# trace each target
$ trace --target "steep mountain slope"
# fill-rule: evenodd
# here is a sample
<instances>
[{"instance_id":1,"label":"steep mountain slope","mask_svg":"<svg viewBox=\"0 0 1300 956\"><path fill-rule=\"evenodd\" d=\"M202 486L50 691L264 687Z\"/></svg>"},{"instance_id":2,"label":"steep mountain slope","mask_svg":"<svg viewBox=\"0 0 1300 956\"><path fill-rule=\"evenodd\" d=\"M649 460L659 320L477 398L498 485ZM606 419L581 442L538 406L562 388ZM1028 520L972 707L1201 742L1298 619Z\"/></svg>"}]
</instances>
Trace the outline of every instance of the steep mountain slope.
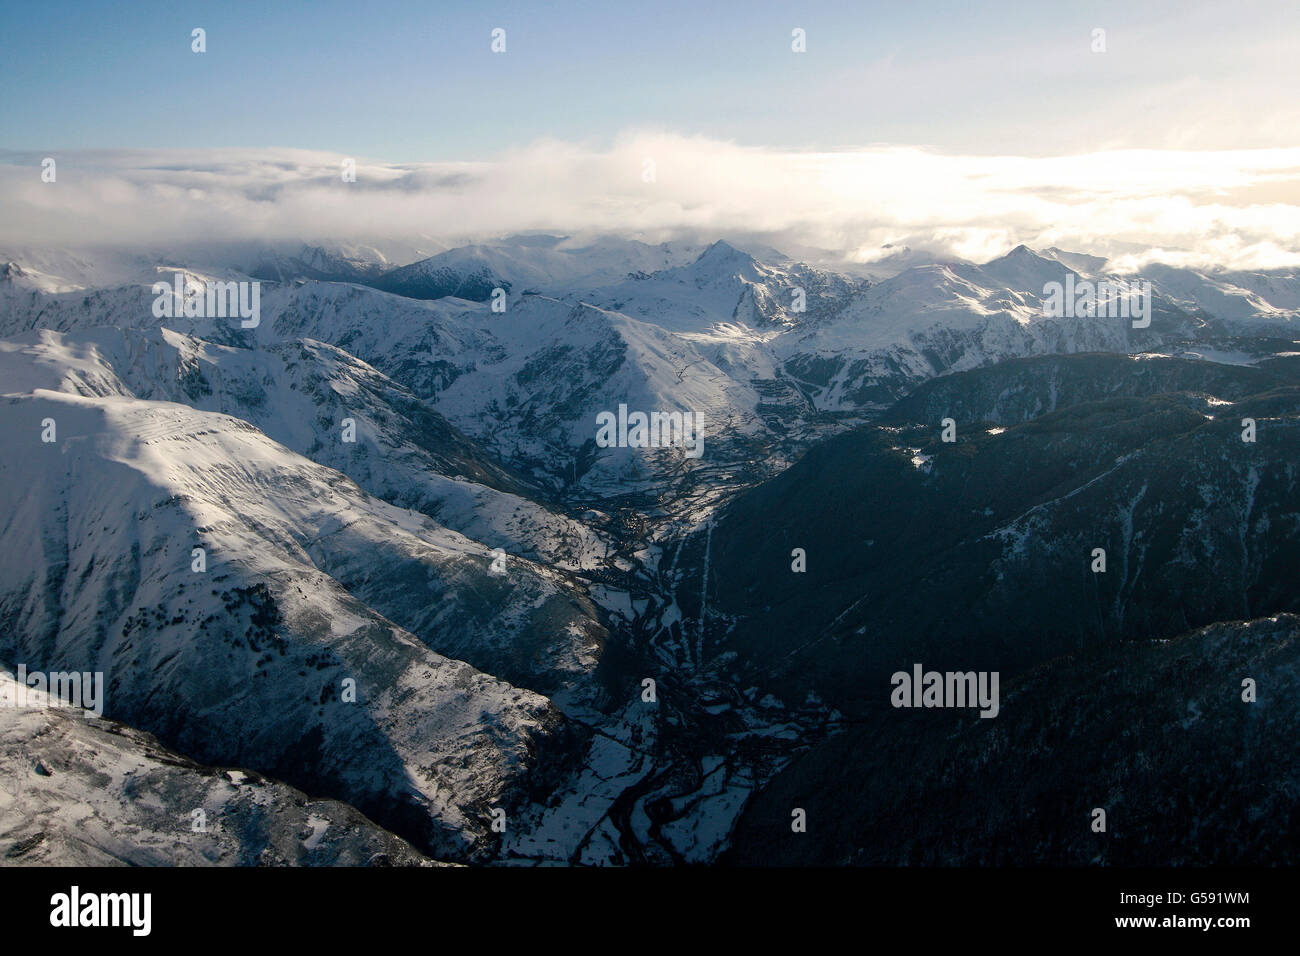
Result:
<instances>
[{"instance_id":1,"label":"steep mountain slope","mask_svg":"<svg viewBox=\"0 0 1300 956\"><path fill-rule=\"evenodd\" d=\"M65 331L108 325L145 328L161 326L210 343L252 350L309 340L331 344L370 365L433 406L464 433L553 493L584 481L583 495L602 494L621 476L646 482L683 470L681 449L596 449L596 413L622 404L644 411L690 411L704 417L707 441L720 450L729 438L745 442L765 428L756 414L759 395L705 359L689 342L657 327L589 306L567 304L542 296L521 296L504 315L492 314L486 305L448 298L427 304L355 286L308 282L262 286L262 320L256 328L242 329L235 319L154 319L148 291L132 288L88 296L47 296L14 311L0 329L7 338L38 328Z\"/></svg>"},{"instance_id":2,"label":"steep mountain slope","mask_svg":"<svg viewBox=\"0 0 1300 956\"><path fill-rule=\"evenodd\" d=\"M574 238L529 234L499 241L455 248L387 272L368 282L379 289L418 299L435 299L452 296L475 301L487 301L495 287L510 291L556 292L563 289L596 287L624 280L630 274L644 274L666 269L682 261L693 250L689 244L648 245L641 242L610 237L590 241Z\"/></svg>"},{"instance_id":3,"label":"steep mountain slope","mask_svg":"<svg viewBox=\"0 0 1300 956\"><path fill-rule=\"evenodd\" d=\"M323 245L303 243L297 250L290 251L276 248L260 250L242 257L256 262L247 271L252 278L280 282L304 279L327 281L371 283L395 267L380 250L364 245Z\"/></svg>"},{"instance_id":4,"label":"steep mountain slope","mask_svg":"<svg viewBox=\"0 0 1300 956\"><path fill-rule=\"evenodd\" d=\"M983 265L939 264L911 268L858 294L831 323L789 334L779 345L788 372L803 384L818 407L830 410L886 406L921 382L939 375L980 367L1015 357L1094 351L1127 352L1146 350L1167 340L1178 340L1197 335L1206 322L1154 297L1150 329L1134 329L1130 318L1046 316L1043 303L1045 282L1064 282L1074 271L1057 260L1043 257L1022 246L1006 256Z\"/></svg>"},{"instance_id":5,"label":"steep mountain slope","mask_svg":"<svg viewBox=\"0 0 1300 956\"><path fill-rule=\"evenodd\" d=\"M875 413L927 379L1018 357L1091 351L1138 352L1223 335L1232 321L1207 315L1195 302L1155 294L1150 328L1134 330L1128 318L1054 318L1043 315L1043 285L1097 265L1094 258L1053 250L1043 256L1023 247L981 266L953 263L913 267L875 285L793 263L766 264L726 243L715 243L692 261L611 281L615 263L668 251L610 240L574 247L552 237L447 251L437 261L513 263L516 271L505 314L449 294L429 303L337 282L264 283L261 324L252 330L229 320L155 320L150 296L141 288L54 295L30 291L8 296L0 333L8 336L35 328L66 330L102 325L166 327L215 344L262 349L307 339L341 348L433 405L457 427L554 494L607 494L615 477L658 482L679 470L671 456L594 448L594 413L649 400L668 410L696 410L714 423L714 447L725 467L772 458L777 467L835 429L831 419ZM1251 335L1265 334L1281 314L1273 305L1242 326ZM612 380L618 367L628 378L608 389L593 388L593 376ZM550 297L522 294L530 277L555 293ZM1286 276L1254 277L1285 288ZM173 268L157 266L157 276L170 279Z\"/></svg>"},{"instance_id":6,"label":"steep mountain slope","mask_svg":"<svg viewBox=\"0 0 1300 956\"><path fill-rule=\"evenodd\" d=\"M549 571L512 558L504 575L491 573L492 552L421 517L368 498L345 478L276 446L245 422L173 405L118 398L93 399L41 391L5 400L2 476L15 497L0 526L0 615L3 658L36 669L104 670L109 690L108 715L145 729L203 762L249 766L310 790L346 799L386 825L454 858L485 850L486 807L491 801L519 802L547 741L566 734L563 720L544 698L486 675L443 654L544 687L562 687L585 679L596 665L602 632L580 597ZM206 571L192 571L192 548L206 548ZM57 442L39 441L45 419L57 422ZM355 681L355 704L345 700L344 679Z\"/></svg>"},{"instance_id":7,"label":"steep mountain slope","mask_svg":"<svg viewBox=\"0 0 1300 956\"><path fill-rule=\"evenodd\" d=\"M1300 818L1294 794L1300 785L1300 761L1293 743L1300 726L1300 617L1281 615L1260 620L1215 624L1171 640L1122 645L1060 659L1003 688L1003 708L995 721L950 711L892 711L822 743L789 767L747 807L734 836L729 862L745 865L886 865L1041 866L1294 865L1300 858L1294 837ZM807 833L790 832L792 807L806 809ZM1106 832L1092 830L1096 808L1106 811ZM1245 680L1254 681L1255 702L1243 700Z\"/></svg>"},{"instance_id":8,"label":"steep mountain slope","mask_svg":"<svg viewBox=\"0 0 1300 956\"><path fill-rule=\"evenodd\" d=\"M721 447L730 437L752 435L763 429L755 414L758 395L706 360L691 344L658 327L585 305L572 306L540 296L525 296L513 313L511 335L501 335L501 349L439 394L438 407L458 426L484 441L505 459L564 480L563 468L593 491L631 490L671 472L694 467L681 448L596 448L597 414L602 411L617 412L620 403L639 411L687 412L703 417L706 447Z\"/></svg>"},{"instance_id":9,"label":"steep mountain slope","mask_svg":"<svg viewBox=\"0 0 1300 956\"><path fill-rule=\"evenodd\" d=\"M108 719L86 719L81 712L50 704L49 694L33 689L21 690L11 674L0 672L0 698L12 702L0 711L0 865L87 866L418 865L430 863L406 842L381 829L349 806L330 800L312 800L300 791L250 772L206 767L163 747L149 735ZM21 692L27 695L28 706L17 710L13 705Z\"/></svg>"},{"instance_id":10,"label":"steep mountain slope","mask_svg":"<svg viewBox=\"0 0 1300 956\"><path fill-rule=\"evenodd\" d=\"M1300 389L1290 385L1228 404L1183 394L1084 403L1005 430L959 421L957 443L940 442L938 421L908 428L874 426L822 443L795 466L726 507L705 541L698 535L688 547L688 582L707 580L706 601L714 652L735 651L742 674L776 675L791 697L813 690L843 707L861 711L881 704L875 682L904 664L921 661L1014 672L1068 650L1119 640L1167 636L1217 620L1300 608L1290 572L1300 558L1300 513L1295 505L1300 455ZM700 591L684 587L676 593L689 613L699 613ZM1242 417L1257 419L1258 442L1242 442ZM807 572L792 572L793 548L807 550ZM1108 554L1105 572L1091 571L1096 547Z\"/></svg>"},{"instance_id":11,"label":"steep mountain slope","mask_svg":"<svg viewBox=\"0 0 1300 956\"><path fill-rule=\"evenodd\" d=\"M868 285L864 282L819 271L797 263L769 265L721 240L710 245L691 263L637 277L583 294L591 302L674 332L705 333L717 326L737 325L757 330L823 320L841 310L849 296Z\"/></svg>"},{"instance_id":12,"label":"steep mountain slope","mask_svg":"<svg viewBox=\"0 0 1300 956\"><path fill-rule=\"evenodd\" d=\"M1183 391L1215 399L1232 401L1280 386L1300 382L1300 366L1290 359L1278 359L1260 366L1240 366L1160 355L1122 355L1100 353L1067 357L1049 356L1009 360L987 367L928 380L890 408L880 421L901 425L922 422L939 422L948 416L961 423L986 422L998 425L1018 424L1073 405L1116 397L1137 397Z\"/></svg>"},{"instance_id":13,"label":"steep mountain slope","mask_svg":"<svg viewBox=\"0 0 1300 956\"><path fill-rule=\"evenodd\" d=\"M1162 295L1174 302L1187 308L1198 308L1223 319L1240 323L1278 326L1293 331L1300 318L1300 276L1293 270L1277 270L1262 272L1241 272L1233 271L1205 272L1155 264L1146 268L1142 274L1151 278Z\"/></svg>"},{"instance_id":14,"label":"steep mountain slope","mask_svg":"<svg viewBox=\"0 0 1300 956\"><path fill-rule=\"evenodd\" d=\"M344 799L437 857L524 863L682 863L714 860L745 803L810 744L808 778L837 800L862 788L868 771L834 758L836 741L853 738L870 765L892 670L910 666L1001 669L1008 688L1060 656L1128 653L1122 645L1170 638L1206 623L1300 609L1290 578L1300 556L1295 467L1300 446L1300 380L1287 327L1287 276L1214 274L1214 282L1252 291L1219 317L1176 276L1160 274L1152 323L1044 316L1043 283L1101 274L1103 259L1020 247L990 263L923 263L875 283L718 243L700 250L534 236L450 251L410 267L408 296L371 289L379 259L363 251L306 248L269 257L259 323L154 316L152 280L239 276L230 258L172 256L119 264L133 285L101 290L0 275L0 478L13 492L0 525L0 659L33 667L105 670L111 711L202 762L253 767L313 794ZM597 413L629 410L698 412L705 424L702 458L671 448L597 447ZM504 314L443 286L475 277L510 287ZM926 754L951 728L925 717L910 742ZM486 828L491 807L509 811L507 835ZM1257 442L1241 442L1241 418L1257 419ZM938 440L944 417L956 419L957 442ZM916 799L946 792L937 771ZM206 548L207 571L190 570L194 547ZM806 549L807 572L792 571L793 548ZM795 792L788 774L774 784L775 798ZM40 441L45 418L58 424L54 443ZM1097 547L1107 550L1106 571L1090 570ZM357 680L357 704L343 700L347 678Z\"/></svg>"},{"instance_id":15,"label":"steep mountain slope","mask_svg":"<svg viewBox=\"0 0 1300 956\"><path fill-rule=\"evenodd\" d=\"M348 475L367 491L391 503L420 511L492 548L570 568L591 568L600 565L611 548L595 531L540 504L522 476L505 469L413 393L344 351L309 339L280 342L258 350L220 346L164 328L79 330L72 333L30 332L0 343L0 371L22 391L45 388L87 395L124 395L151 400L172 401L241 418L292 450ZM351 420L354 441L345 441L345 421Z\"/></svg>"}]
</instances>

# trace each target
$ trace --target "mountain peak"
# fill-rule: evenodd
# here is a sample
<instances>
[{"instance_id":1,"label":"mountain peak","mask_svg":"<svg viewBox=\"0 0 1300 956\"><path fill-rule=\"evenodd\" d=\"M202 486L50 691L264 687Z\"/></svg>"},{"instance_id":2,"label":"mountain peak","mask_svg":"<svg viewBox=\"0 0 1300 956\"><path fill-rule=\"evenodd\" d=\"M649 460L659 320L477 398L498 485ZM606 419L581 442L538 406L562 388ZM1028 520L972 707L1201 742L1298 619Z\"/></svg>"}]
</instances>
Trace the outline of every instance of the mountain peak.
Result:
<instances>
[{"instance_id":1,"label":"mountain peak","mask_svg":"<svg viewBox=\"0 0 1300 956\"><path fill-rule=\"evenodd\" d=\"M986 270L990 268L1007 267L1023 268L1041 263L1052 263L1052 259L1022 243L1016 246L1008 253L985 262L980 268Z\"/></svg>"},{"instance_id":2,"label":"mountain peak","mask_svg":"<svg viewBox=\"0 0 1300 956\"><path fill-rule=\"evenodd\" d=\"M1062 281L1069 267L1057 260L1045 256L1021 243L1004 256L989 261L978 267L981 272L998 284L1011 289L1036 292L1042 289L1045 282Z\"/></svg>"},{"instance_id":3,"label":"mountain peak","mask_svg":"<svg viewBox=\"0 0 1300 956\"><path fill-rule=\"evenodd\" d=\"M749 279L755 279L758 273L756 259L723 240L718 240L709 246L695 261L694 267L697 272L702 271L713 276L739 276Z\"/></svg>"},{"instance_id":4,"label":"mountain peak","mask_svg":"<svg viewBox=\"0 0 1300 956\"><path fill-rule=\"evenodd\" d=\"M719 239L710 244L698 257L697 261L702 261L712 258L732 256L741 256L745 255L729 243L724 240Z\"/></svg>"}]
</instances>

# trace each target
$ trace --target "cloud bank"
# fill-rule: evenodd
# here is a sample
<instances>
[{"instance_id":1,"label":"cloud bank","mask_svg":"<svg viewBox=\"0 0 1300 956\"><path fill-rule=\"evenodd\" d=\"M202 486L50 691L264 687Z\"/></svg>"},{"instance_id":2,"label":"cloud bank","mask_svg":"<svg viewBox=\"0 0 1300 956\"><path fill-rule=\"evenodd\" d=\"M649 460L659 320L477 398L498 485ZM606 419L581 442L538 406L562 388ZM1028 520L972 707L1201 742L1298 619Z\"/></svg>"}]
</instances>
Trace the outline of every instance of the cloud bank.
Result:
<instances>
[{"instance_id":1,"label":"cloud bank","mask_svg":"<svg viewBox=\"0 0 1300 956\"><path fill-rule=\"evenodd\" d=\"M1048 158L952 155L912 146L881 145L831 152L781 151L655 131L624 134L608 149L548 140L502 154L490 162L394 164L355 158L356 182L343 182L341 155L286 149L239 150L87 151L56 154L56 181L42 182L41 153L0 152L0 242L24 245L154 245L185 241L427 237L456 243L534 230L570 234L616 234L650 240L747 235L781 249L826 249L853 261L870 262L899 247L983 261L1019 243L1108 254L1121 269L1155 259L1176 264L1266 268L1300 265L1300 148L1223 151L1127 150Z\"/></svg>"}]
</instances>

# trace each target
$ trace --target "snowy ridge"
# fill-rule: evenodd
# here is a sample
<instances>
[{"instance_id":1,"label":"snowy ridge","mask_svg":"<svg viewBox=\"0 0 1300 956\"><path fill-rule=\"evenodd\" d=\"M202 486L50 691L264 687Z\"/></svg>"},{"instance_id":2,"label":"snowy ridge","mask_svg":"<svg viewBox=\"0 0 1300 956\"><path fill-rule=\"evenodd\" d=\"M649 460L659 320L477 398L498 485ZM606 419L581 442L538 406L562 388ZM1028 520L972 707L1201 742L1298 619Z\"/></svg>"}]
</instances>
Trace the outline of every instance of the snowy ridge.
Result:
<instances>
[{"instance_id":1,"label":"snowy ridge","mask_svg":"<svg viewBox=\"0 0 1300 956\"><path fill-rule=\"evenodd\" d=\"M17 393L43 388L89 395L121 395L178 403L240 417L285 446L343 472L377 497L424 513L486 545L567 568L579 569L599 566L610 546L592 530L537 503L521 480L482 456L473 444L411 392L346 352L313 340L288 341L257 350L220 346L164 328L152 329L94 329L70 333L28 332L0 345L0 382ZM342 422L349 417L355 422L356 442L342 442Z\"/></svg>"},{"instance_id":2,"label":"snowy ridge","mask_svg":"<svg viewBox=\"0 0 1300 956\"><path fill-rule=\"evenodd\" d=\"M484 802L510 799L528 772L540 741L560 729L561 719L545 700L443 656L387 618L401 617L443 651L469 650L501 669L561 685L593 666L598 633L550 578L516 567L511 575L492 577L488 550L421 517L368 498L345 479L276 445L244 422L175 405L37 391L31 397L6 399L3 477L19 493L2 529L0 616L10 624L0 654L33 667L105 671L109 715L142 727L208 762L244 765L341 796L392 826L402 804L418 807L421 820L402 824L428 845L462 857L485 832ZM31 454L31 440L48 417L58 422L59 440ZM199 575L190 569L192 547L205 547L209 570ZM356 681L356 704L342 701L343 679ZM523 658L535 634L547 648ZM383 618L361 600L387 608Z\"/></svg>"},{"instance_id":3,"label":"snowy ridge","mask_svg":"<svg viewBox=\"0 0 1300 956\"><path fill-rule=\"evenodd\" d=\"M778 443L791 433L814 439L813 417L820 413L852 415L882 407L925 379L1016 357L1101 350L1139 352L1199 336L1211 320L1218 332L1273 334L1295 320L1300 280L1288 273L1209 276L1189 270L1154 267L1147 271L1156 291L1151 329L1134 330L1125 319L1051 318L1043 314L1043 285L1071 274L1101 279L1104 259L1053 249L1041 255L1023 246L980 266L957 262L914 266L876 284L790 262L764 263L722 241L690 260L627 278L629 259L681 254L619 240L582 244L550 237L525 238L452 250L411 266L485 263L494 283L513 269L507 312L443 292L434 302L392 295L354 284L308 280L263 284L261 327L246 331L225 320L153 319L147 290L135 287L79 293L9 292L0 335L8 336L37 327L61 331L97 325L166 327L220 345L264 348L308 339L344 350L405 387L506 462L545 480L552 491L582 484L594 492L636 474L658 480L679 466L652 453L590 447L592 411L643 402L698 411L724 426L724 434ZM599 395L592 377L608 379L626 362L626 378ZM760 406L780 412L778 427ZM550 294L528 295L530 281ZM804 294L804 312L795 308L796 291Z\"/></svg>"},{"instance_id":4,"label":"snowy ridge","mask_svg":"<svg viewBox=\"0 0 1300 956\"><path fill-rule=\"evenodd\" d=\"M7 712L0 724L0 817L5 827L0 839L0 863L7 865L86 866L373 865L429 865L429 861L403 840L383 830L345 804L311 799L301 792L252 772L205 767L163 747L152 736L107 719L87 720L77 711L50 705L49 695L34 689L22 691L11 673L0 672L0 699L15 701L25 692L29 706Z\"/></svg>"}]
</instances>

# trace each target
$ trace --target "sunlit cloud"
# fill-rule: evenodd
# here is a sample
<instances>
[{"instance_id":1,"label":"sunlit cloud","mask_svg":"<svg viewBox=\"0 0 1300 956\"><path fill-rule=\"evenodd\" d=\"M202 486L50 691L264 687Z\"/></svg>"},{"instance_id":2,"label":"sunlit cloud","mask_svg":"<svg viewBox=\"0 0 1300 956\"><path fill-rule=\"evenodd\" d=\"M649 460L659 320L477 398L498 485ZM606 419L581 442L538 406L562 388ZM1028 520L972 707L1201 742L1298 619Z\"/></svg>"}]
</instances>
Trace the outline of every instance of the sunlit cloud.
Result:
<instances>
[{"instance_id":1,"label":"sunlit cloud","mask_svg":"<svg viewBox=\"0 0 1300 956\"><path fill-rule=\"evenodd\" d=\"M1275 267L1300 264L1300 148L1223 151L1122 150L1061 157L963 156L904 146L874 145L831 152L803 152L747 147L705 138L646 131L624 134L609 148L546 140L476 163L393 164L356 157L356 183L343 182L340 155L298 150L245 150L80 152L58 155L56 182L41 182L41 154L0 153L0 241L10 245L158 244L202 240L433 237L454 243L534 230L571 234L616 234L654 241L744 234L779 248L829 250L846 259L868 263L899 247L981 261L1020 243L1103 254L1129 268L1153 259L1188 265Z\"/></svg>"}]
</instances>

